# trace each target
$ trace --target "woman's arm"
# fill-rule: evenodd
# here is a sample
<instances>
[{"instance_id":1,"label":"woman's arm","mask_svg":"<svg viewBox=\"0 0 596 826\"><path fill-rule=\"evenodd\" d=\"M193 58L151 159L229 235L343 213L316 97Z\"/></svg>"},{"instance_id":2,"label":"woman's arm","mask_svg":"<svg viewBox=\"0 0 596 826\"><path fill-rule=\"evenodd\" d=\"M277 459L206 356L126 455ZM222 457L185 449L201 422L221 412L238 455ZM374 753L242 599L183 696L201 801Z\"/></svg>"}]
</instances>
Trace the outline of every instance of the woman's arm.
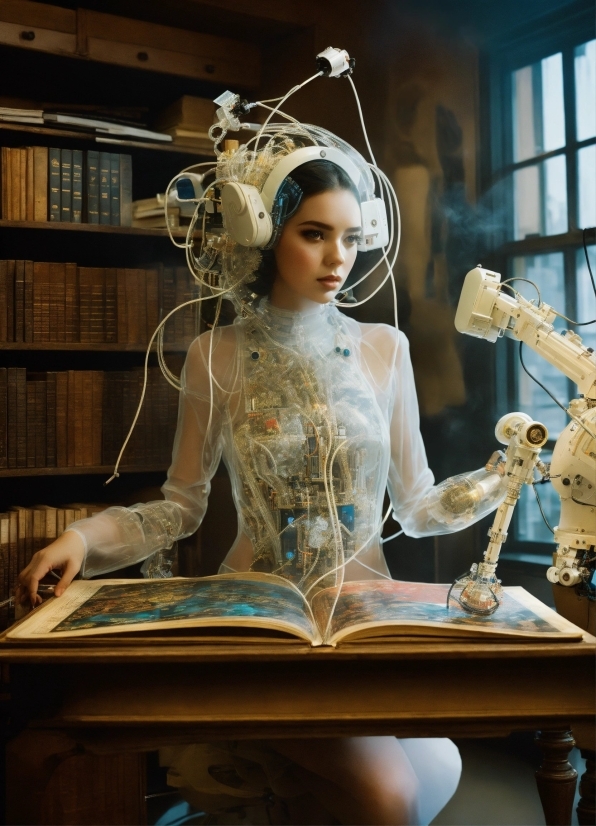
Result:
<instances>
[{"instance_id":1,"label":"woman's arm","mask_svg":"<svg viewBox=\"0 0 596 826\"><path fill-rule=\"evenodd\" d=\"M29 598L34 605L38 581L51 569L62 569L63 576L57 596L80 570L85 578L119 569L144 559L155 551L170 548L176 540L189 536L199 527L206 509L211 479L217 468L221 455L222 382L230 381L226 373L234 360L235 348L231 329L213 345L212 368L216 381L209 382L208 354L210 334L204 334L190 346L182 376L178 421L171 465L162 490L166 499L127 507L111 507L91 517L73 523L58 540L35 554L30 563L19 577L19 592L22 602ZM209 399L213 387L213 404Z\"/></svg>"}]
</instances>

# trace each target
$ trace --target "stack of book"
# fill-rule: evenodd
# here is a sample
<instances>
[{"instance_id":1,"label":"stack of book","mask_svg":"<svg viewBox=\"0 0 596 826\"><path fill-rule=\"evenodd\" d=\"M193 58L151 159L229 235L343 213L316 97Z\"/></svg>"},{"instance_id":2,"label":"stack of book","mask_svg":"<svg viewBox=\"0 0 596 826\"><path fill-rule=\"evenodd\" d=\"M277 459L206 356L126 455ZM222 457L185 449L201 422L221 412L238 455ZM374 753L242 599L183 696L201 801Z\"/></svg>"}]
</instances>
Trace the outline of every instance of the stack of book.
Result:
<instances>
[{"instance_id":1,"label":"stack of book","mask_svg":"<svg viewBox=\"0 0 596 826\"><path fill-rule=\"evenodd\" d=\"M178 229L180 225L180 209L172 206L168 206L167 215L166 220L165 201L165 194L158 194L151 198L143 199L133 202L132 207L132 226L144 228L167 228L168 224L170 229Z\"/></svg>"},{"instance_id":2,"label":"stack of book","mask_svg":"<svg viewBox=\"0 0 596 826\"><path fill-rule=\"evenodd\" d=\"M43 110L37 109L8 107L0 106L0 121L8 122L43 125L44 121L43 116Z\"/></svg>"},{"instance_id":3,"label":"stack of book","mask_svg":"<svg viewBox=\"0 0 596 826\"><path fill-rule=\"evenodd\" d=\"M34 553L48 545L61 535L71 523L90 516L105 509L107 505L72 503L57 508L45 505L29 507L14 506L7 512L0 513L0 602L7 600L13 594L18 574L29 562ZM0 612L1 627L6 627L11 612L5 607Z\"/></svg>"},{"instance_id":4,"label":"stack of book","mask_svg":"<svg viewBox=\"0 0 596 826\"><path fill-rule=\"evenodd\" d=\"M13 148L1 147L2 218L17 221L43 221L98 224L117 226L132 226L132 160L130 155L105 152L38 147Z\"/></svg>"},{"instance_id":5,"label":"stack of book","mask_svg":"<svg viewBox=\"0 0 596 826\"><path fill-rule=\"evenodd\" d=\"M208 132L214 121L215 105L212 100L186 95L181 98L160 112L155 123L156 128L165 133L171 135L175 144L210 154L213 154L213 141L208 137Z\"/></svg>"},{"instance_id":6,"label":"stack of book","mask_svg":"<svg viewBox=\"0 0 596 826\"><path fill-rule=\"evenodd\" d=\"M113 465L132 422L141 396L144 374L141 368L125 371L110 372L87 370L52 371L43 373L28 373L26 368L0 368L0 468L95 467ZM169 462L177 420L178 392L166 382L157 366L149 369L145 400L135 430L123 457L123 466L165 467Z\"/></svg>"},{"instance_id":7,"label":"stack of book","mask_svg":"<svg viewBox=\"0 0 596 826\"><path fill-rule=\"evenodd\" d=\"M162 268L149 269L78 267L75 263L37 262L22 260L0 260L0 342L63 342L147 344L161 319L177 306L198 297L199 291L187 268ZM199 304L192 304L176 313L166 325L164 340L169 344L185 347L199 334Z\"/></svg>"}]
</instances>

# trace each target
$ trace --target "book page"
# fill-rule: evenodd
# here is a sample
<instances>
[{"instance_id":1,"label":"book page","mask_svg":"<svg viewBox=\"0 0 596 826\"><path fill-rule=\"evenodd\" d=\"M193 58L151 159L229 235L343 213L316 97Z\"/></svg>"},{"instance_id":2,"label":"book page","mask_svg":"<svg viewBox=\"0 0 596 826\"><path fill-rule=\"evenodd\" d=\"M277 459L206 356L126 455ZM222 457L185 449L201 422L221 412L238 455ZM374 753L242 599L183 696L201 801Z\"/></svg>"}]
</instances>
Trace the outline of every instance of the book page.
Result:
<instances>
[{"instance_id":1,"label":"book page","mask_svg":"<svg viewBox=\"0 0 596 826\"><path fill-rule=\"evenodd\" d=\"M320 637L308 604L296 588L281 578L272 575L247 573L243 574L227 574L199 579L179 578L156 580L117 580L75 581L61 597L50 600L8 633L7 637L16 639L76 637L110 633L153 630L207 626L269 628L290 633L313 644L320 644Z\"/></svg>"},{"instance_id":2,"label":"book page","mask_svg":"<svg viewBox=\"0 0 596 826\"><path fill-rule=\"evenodd\" d=\"M503 603L494 614L488 616L474 615L466 612L453 600L447 609L446 600L450 585L438 584L369 580L362 582L344 582L334 613L327 642L333 644L349 636L358 638L406 634L480 638L490 635L498 638L511 637L536 640L581 639L584 632L519 587L505 588ZM327 617L337 591L331 588L320 592L313 599L312 606L315 617L320 624Z\"/></svg>"}]
</instances>

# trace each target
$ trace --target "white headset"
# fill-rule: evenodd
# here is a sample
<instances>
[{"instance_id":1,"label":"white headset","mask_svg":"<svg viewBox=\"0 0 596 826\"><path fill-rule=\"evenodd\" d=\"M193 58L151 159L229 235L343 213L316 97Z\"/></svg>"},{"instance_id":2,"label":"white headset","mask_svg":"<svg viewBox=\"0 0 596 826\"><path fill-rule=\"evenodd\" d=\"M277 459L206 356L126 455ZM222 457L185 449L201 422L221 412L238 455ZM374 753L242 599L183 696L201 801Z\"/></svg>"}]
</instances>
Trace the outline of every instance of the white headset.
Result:
<instances>
[{"instance_id":1,"label":"white headset","mask_svg":"<svg viewBox=\"0 0 596 826\"><path fill-rule=\"evenodd\" d=\"M255 186L233 182L225 183L221 191L221 202L226 230L235 242L243 246L261 248L270 242L273 231L272 211L277 194L283 182L293 170L305 163L316 160L327 160L344 170L358 191L362 191L361 175L355 163L342 151L333 147L312 146L298 149L281 159L267 178L260 192ZM358 245L358 250L367 251L382 248L388 244L389 237L386 207L382 198L374 198L362 201L360 205L362 222L362 240Z\"/></svg>"}]
</instances>

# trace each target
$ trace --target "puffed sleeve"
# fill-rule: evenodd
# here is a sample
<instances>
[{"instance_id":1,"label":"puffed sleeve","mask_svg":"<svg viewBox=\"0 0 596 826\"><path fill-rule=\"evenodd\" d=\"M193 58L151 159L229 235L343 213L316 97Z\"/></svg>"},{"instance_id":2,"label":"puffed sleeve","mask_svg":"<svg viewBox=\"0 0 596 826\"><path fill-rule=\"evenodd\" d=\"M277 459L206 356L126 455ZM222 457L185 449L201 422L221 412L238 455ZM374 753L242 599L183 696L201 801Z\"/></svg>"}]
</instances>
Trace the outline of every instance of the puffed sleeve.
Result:
<instances>
[{"instance_id":1,"label":"puffed sleeve","mask_svg":"<svg viewBox=\"0 0 596 826\"><path fill-rule=\"evenodd\" d=\"M390 386L393 397L390 419L391 454L388 478L388 490L395 518L408 536L417 537L455 532L477 521L498 507L506 495L507 481L503 474L503 466L493 469L484 468L449 478L435 487L433 474L429 468L420 430L420 418L408 340L402 332L397 334L398 347L395 357L395 330L385 342L385 358L391 363L393 376Z\"/></svg>"},{"instance_id":2,"label":"puffed sleeve","mask_svg":"<svg viewBox=\"0 0 596 826\"><path fill-rule=\"evenodd\" d=\"M81 576L89 577L121 568L143 560L156 551L171 548L174 542L192 534L200 525L206 511L211 479L217 468L221 455L222 383L234 360L234 350L228 334L210 347L210 332L195 340L189 349L182 374L177 428L174 442L172 462L162 489L164 500L140 503L130 507L111 507L89 518L75 522L67 529L77 531L87 548ZM210 360L212 379L209 378Z\"/></svg>"}]
</instances>

